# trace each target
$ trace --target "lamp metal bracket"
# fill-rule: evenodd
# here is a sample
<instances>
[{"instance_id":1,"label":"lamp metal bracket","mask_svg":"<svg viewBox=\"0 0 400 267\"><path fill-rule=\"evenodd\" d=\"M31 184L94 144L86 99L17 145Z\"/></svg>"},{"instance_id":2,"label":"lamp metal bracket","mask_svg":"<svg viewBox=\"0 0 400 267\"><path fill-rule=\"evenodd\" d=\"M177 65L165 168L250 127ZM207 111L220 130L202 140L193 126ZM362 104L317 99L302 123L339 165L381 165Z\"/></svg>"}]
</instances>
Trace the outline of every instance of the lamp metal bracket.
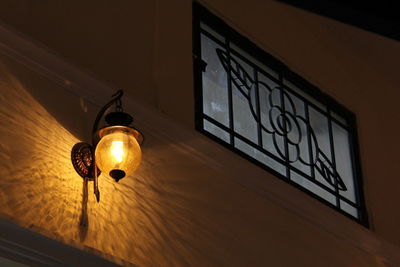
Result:
<instances>
[{"instance_id":1,"label":"lamp metal bracket","mask_svg":"<svg viewBox=\"0 0 400 267\"><path fill-rule=\"evenodd\" d=\"M71 158L73 166L76 171L82 178L86 178L93 179L94 177L94 151L92 145L89 144L84 142L79 142L74 145L71 151Z\"/></svg>"}]
</instances>

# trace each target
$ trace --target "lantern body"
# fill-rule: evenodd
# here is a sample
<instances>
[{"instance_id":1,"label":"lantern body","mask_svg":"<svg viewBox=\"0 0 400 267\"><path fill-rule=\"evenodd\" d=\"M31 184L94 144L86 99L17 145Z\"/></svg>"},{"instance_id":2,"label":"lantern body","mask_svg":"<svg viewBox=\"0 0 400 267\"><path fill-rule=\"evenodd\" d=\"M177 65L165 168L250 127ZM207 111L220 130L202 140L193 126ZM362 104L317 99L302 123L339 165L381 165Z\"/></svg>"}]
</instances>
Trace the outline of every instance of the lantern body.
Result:
<instances>
[{"instance_id":1,"label":"lantern body","mask_svg":"<svg viewBox=\"0 0 400 267\"><path fill-rule=\"evenodd\" d=\"M110 126L99 131L99 138L101 138L96 147L95 152L95 159L97 167L104 173L112 177L117 181L131 174L139 167L141 160L141 149L137 140L136 131L131 128L123 126Z\"/></svg>"}]
</instances>

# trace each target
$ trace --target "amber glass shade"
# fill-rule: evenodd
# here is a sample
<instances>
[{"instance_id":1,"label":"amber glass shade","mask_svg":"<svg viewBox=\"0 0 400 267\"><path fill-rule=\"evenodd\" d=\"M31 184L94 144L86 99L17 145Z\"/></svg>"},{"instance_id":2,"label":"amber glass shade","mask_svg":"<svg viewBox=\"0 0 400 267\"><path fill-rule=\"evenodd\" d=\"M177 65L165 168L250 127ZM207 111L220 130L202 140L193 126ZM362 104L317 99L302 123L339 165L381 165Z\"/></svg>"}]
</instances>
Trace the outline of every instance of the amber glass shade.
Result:
<instances>
[{"instance_id":1,"label":"amber glass shade","mask_svg":"<svg viewBox=\"0 0 400 267\"><path fill-rule=\"evenodd\" d=\"M96 147L95 153L96 165L102 172L112 177L117 181L131 174L139 167L141 160L141 149L136 138L136 131L128 127L120 126L111 126L113 127L108 127L99 131L100 140Z\"/></svg>"}]
</instances>

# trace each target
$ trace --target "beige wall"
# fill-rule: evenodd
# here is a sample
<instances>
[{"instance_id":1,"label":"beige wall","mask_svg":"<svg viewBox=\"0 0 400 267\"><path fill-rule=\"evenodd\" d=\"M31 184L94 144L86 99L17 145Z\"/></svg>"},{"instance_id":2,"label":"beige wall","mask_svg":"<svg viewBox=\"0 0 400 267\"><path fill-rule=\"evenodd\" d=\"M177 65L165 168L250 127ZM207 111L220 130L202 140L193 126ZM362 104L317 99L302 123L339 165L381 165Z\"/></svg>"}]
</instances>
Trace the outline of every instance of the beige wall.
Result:
<instances>
[{"instance_id":1,"label":"beige wall","mask_svg":"<svg viewBox=\"0 0 400 267\"><path fill-rule=\"evenodd\" d=\"M133 177L116 184L106 177L101 178L101 203L95 203L89 183L88 228L79 227L83 204L83 181L74 171L69 160L70 148L79 139L88 139L92 120L98 107L82 99L78 91L71 91L41 76L9 57L1 56L0 75L0 213L21 225L75 246L96 249L103 256L116 261L120 259L143 266L184 265L207 266L238 266L251 265L274 266L385 266L383 256L359 249L361 241L349 242L339 236L343 225L349 224L356 229L362 227L295 190L244 160L208 140L193 130L193 96L191 50L191 1L20 1L0 2L0 19L25 34L41 42L80 68L87 69L105 81L126 89L130 97L157 109L156 115L171 123L161 135L147 128L143 165ZM272 1L220 1L201 1L214 12L266 50L357 114L367 203L372 229L380 237L400 246L400 217L396 204L399 200L399 166L395 161L399 145L395 142L400 114L397 107L399 77L396 73L396 65L400 58L400 43ZM282 191L288 192L294 199L308 201L322 214L328 214L338 226L337 232L332 233L294 212L265 194L252 190L264 181ZM254 184L244 186L228 169L233 161L240 172L249 173ZM209 166L208 156L213 158L215 166ZM141 114L135 114L139 122Z\"/></svg>"}]
</instances>

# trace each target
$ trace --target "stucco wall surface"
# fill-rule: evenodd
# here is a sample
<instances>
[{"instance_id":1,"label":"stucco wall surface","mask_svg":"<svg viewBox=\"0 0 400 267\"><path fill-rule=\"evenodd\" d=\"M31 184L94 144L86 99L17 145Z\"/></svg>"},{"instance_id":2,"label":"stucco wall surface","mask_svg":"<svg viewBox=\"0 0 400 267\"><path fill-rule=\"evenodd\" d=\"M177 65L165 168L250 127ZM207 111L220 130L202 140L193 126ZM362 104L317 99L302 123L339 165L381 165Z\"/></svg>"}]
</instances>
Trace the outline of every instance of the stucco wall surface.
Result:
<instances>
[{"instance_id":1,"label":"stucco wall surface","mask_svg":"<svg viewBox=\"0 0 400 267\"><path fill-rule=\"evenodd\" d=\"M95 250L99 255L126 265L133 263L140 266L244 266L252 265L295 266L384 266L381 259L358 249L285 210L231 180L227 175L189 151L182 149L182 145L146 131L146 142L143 148L143 164L137 173L117 184L107 177L100 176L101 202L96 204L90 182L88 187L75 172L70 162L70 149L78 139L65 125L85 125L96 108L82 102L80 98L7 58L3 58L1 66L0 101L1 131L0 212L18 224L66 243L90 251ZM189 143L193 140L180 140Z\"/></svg>"}]
</instances>

